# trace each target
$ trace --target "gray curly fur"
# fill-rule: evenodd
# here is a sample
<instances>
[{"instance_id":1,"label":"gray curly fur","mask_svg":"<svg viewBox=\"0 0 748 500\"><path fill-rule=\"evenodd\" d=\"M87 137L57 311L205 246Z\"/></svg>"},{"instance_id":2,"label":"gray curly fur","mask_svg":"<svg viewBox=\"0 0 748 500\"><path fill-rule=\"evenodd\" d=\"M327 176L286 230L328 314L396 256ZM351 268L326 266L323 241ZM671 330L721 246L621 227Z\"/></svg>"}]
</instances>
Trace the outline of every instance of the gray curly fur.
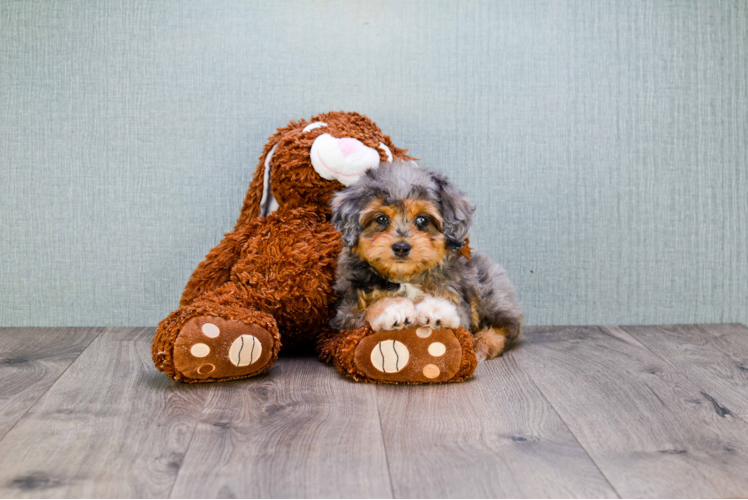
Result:
<instances>
[{"instance_id":1,"label":"gray curly fur","mask_svg":"<svg viewBox=\"0 0 748 500\"><path fill-rule=\"evenodd\" d=\"M358 290L369 292L374 289L382 289L397 294L402 285L391 281L350 251L356 244L362 228L359 222L361 212L374 197L389 205L407 199L425 199L439 206L443 219L443 232L449 252L443 263L412 278L410 283L433 292L441 290L456 291L461 299L458 309L463 327L471 329L471 302L477 297L479 324L473 326L473 332L486 328L507 328L510 341L518 339L521 334L522 314L520 306L517 302L515 289L504 268L482 253L473 253L471 260L459 253L470 232L474 207L459 190L442 174L419 167L415 162L403 162L394 164L384 163L377 168L367 171L357 183L336 194L332 201L332 223L342 235L344 247L339 258L335 291L338 296L337 313L330 325L340 330L360 327L365 324L364 313L357 310Z\"/></svg>"}]
</instances>

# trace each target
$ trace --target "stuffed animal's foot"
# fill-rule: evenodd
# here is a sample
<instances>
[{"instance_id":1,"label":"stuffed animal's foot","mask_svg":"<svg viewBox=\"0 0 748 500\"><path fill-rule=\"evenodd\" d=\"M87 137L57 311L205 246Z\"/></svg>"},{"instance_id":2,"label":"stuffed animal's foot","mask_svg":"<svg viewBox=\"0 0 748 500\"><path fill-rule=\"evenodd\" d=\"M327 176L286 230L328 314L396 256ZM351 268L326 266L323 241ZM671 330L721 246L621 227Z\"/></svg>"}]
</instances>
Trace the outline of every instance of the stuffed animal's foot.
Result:
<instances>
[{"instance_id":1,"label":"stuffed animal's foot","mask_svg":"<svg viewBox=\"0 0 748 500\"><path fill-rule=\"evenodd\" d=\"M281 339L275 318L269 314L246 306L246 298L231 282L187 306L175 310L159 324L152 346L152 356L157 369L167 374L171 379L190 383L222 381L249 377L265 372L276 360L281 344Z\"/></svg>"},{"instance_id":2,"label":"stuffed animal's foot","mask_svg":"<svg viewBox=\"0 0 748 500\"><path fill-rule=\"evenodd\" d=\"M450 329L444 328L433 329L421 326L412 327L375 333L369 328L343 332L334 361L339 370L357 380L386 383L399 383L412 384L462 381L470 377L474 371L477 363L471 334L463 328Z\"/></svg>"},{"instance_id":3,"label":"stuffed animal's foot","mask_svg":"<svg viewBox=\"0 0 748 500\"><path fill-rule=\"evenodd\" d=\"M207 316L197 316L186 322L176 338L173 354L174 368L180 379L188 381L214 381L248 377L263 372L276 357L275 340L270 332L260 326L236 320L227 320L219 317Z\"/></svg>"}]
</instances>

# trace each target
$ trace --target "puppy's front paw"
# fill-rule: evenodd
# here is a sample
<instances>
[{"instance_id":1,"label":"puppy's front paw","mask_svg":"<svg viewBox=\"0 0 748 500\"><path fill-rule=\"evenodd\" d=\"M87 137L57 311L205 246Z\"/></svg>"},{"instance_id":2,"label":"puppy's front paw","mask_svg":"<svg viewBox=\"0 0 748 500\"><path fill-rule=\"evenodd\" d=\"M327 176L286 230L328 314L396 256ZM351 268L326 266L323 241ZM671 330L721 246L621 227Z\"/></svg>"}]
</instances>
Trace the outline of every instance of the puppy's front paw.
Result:
<instances>
[{"instance_id":1,"label":"puppy's front paw","mask_svg":"<svg viewBox=\"0 0 748 500\"><path fill-rule=\"evenodd\" d=\"M460 318L455 305L447 300L438 297L428 296L415 306L418 321L421 325L428 326L432 328L444 327L453 329L459 327L460 323Z\"/></svg>"},{"instance_id":2,"label":"puppy's front paw","mask_svg":"<svg viewBox=\"0 0 748 500\"><path fill-rule=\"evenodd\" d=\"M375 332L399 329L415 324L416 316L416 308L410 300L403 298L388 298L377 301L367 311L366 318L372 328Z\"/></svg>"}]
</instances>

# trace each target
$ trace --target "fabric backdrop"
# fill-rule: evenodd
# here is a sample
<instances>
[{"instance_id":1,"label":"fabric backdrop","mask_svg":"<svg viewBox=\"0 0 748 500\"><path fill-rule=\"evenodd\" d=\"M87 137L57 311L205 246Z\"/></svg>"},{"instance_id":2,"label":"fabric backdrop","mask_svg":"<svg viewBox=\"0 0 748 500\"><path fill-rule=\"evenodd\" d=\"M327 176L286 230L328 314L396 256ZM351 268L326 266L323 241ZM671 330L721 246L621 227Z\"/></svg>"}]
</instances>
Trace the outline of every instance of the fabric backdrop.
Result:
<instances>
[{"instance_id":1,"label":"fabric backdrop","mask_svg":"<svg viewBox=\"0 0 748 500\"><path fill-rule=\"evenodd\" d=\"M329 110L363 111L426 165L446 172L478 204L472 246L489 253L507 268L525 305L528 324L625 324L748 321L748 1L535 0L485 1L172 1L0 1L0 325L154 325L175 307L190 272L233 225L265 139L286 121Z\"/></svg>"}]
</instances>

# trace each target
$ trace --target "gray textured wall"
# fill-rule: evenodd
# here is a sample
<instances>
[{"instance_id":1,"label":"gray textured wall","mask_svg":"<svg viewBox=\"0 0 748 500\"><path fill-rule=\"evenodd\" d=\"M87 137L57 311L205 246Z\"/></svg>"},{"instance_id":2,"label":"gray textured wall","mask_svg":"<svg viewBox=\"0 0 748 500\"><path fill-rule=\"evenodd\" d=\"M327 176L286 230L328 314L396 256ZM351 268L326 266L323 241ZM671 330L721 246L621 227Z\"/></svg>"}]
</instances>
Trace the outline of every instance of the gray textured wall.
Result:
<instances>
[{"instance_id":1,"label":"gray textured wall","mask_svg":"<svg viewBox=\"0 0 748 500\"><path fill-rule=\"evenodd\" d=\"M507 267L526 306L529 324L646 323L748 321L748 2L603 0L471 2L333 1L298 2L20 1L0 0L0 325L153 325L174 308L190 272L235 220L263 143L278 125L330 109L358 110L369 115L396 141L431 166L447 172L479 204L472 246L486 250Z\"/></svg>"}]
</instances>

